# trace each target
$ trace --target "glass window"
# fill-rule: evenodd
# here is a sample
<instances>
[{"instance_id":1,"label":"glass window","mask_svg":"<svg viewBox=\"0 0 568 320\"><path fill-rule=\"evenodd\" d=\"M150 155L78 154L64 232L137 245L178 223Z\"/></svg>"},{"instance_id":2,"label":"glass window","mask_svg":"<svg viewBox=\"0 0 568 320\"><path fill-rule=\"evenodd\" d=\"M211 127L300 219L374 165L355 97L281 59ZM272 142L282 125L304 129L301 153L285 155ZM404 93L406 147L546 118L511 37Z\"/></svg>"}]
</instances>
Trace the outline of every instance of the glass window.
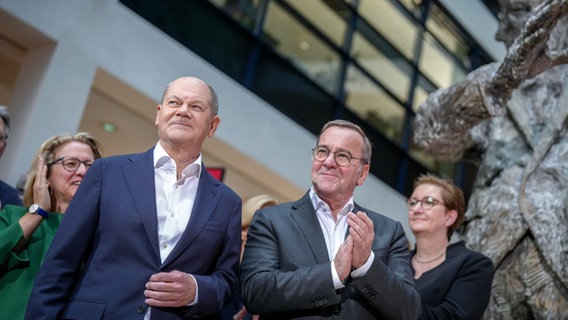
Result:
<instances>
[{"instance_id":1,"label":"glass window","mask_svg":"<svg viewBox=\"0 0 568 320\"><path fill-rule=\"evenodd\" d=\"M398 0L398 2L402 4L416 19L420 21L421 20L424 13L423 12L423 3L422 1L412 0ZM431 0L430 3L432 3Z\"/></svg>"},{"instance_id":2,"label":"glass window","mask_svg":"<svg viewBox=\"0 0 568 320\"><path fill-rule=\"evenodd\" d=\"M424 42L419 65L420 70L438 87L448 87L465 76L466 71L451 58L453 57L441 47L440 43L435 40L429 33L424 33Z\"/></svg>"},{"instance_id":3,"label":"glass window","mask_svg":"<svg viewBox=\"0 0 568 320\"><path fill-rule=\"evenodd\" d=\"M353 65L348 65L347 78L345 89L346 93L346 98L345 102L348 108L366 122L382 133L391 140L400 144L405 114L404 108L393 99L370 79L361 72Z\"/></svg>"},{"instance_id":4,"label":"glass window","mask_svg":"<svg viewBox=\"0 0 568 320\"><path fill-rule=\"evenodd\" d=\"M309 77L320 85L330 93L336 93L338 86L338 74L340 63L340 58L337 52L328 46L305 27L296 20L280 6L274 2L270 2L268 8L264 29L264 35L268 43L280 54L288 59Z\"/></svg>"},{"instance_id":5,"label":"glass window","mask_svg":"<svg viewBox=\"0 0 568 320\"><path fill-rule=\"evenodd\" d=\"M432 5L426 25L428 30L444 45L446 49L455 55L465 67L469 69L471 66L469 62L469 53L471 50L470 46L466 41L464 37L458 29L437 5Z\"/></svg>"},{"instance_id":6,"label":"glass window","mask_svg":"<svg viewBox=\"0 0 568 320\"><path fill-rule=\"evenodd\" d=\"M407 59L413 60L415 43L418 35L418 28L413 24L388 0L361 0L358 10L359 14L371 25L385 37L389 42L406 56Z\"/></svg>"},{"instance_id":7,"label":"glass window","mask_svg":"<svg viewBox=\"0 0 568 320\"><path fill-rule=\"evenodd\" d=\"M254 78L251 85L251 89L266 101L311 132L317 135L325 123L329 120L333 118L337 105L336 99L332 96L326 93L321 87L311 80L298 70L290 67L289 63L281 55L267 47L263 47L259 53L259 58Z\"/></svg>"},{"instance_id":8,"label":"glass window","mask_svg":"<svg viewBox=\"0 0 568 320\"><path fill-rule=\"evenodd\" d=\"M253 30L256 19L257 12L259 7L260 0L208 0L212 3L226 12L237 21L247 28Z\"/></svg>"},{"instance_id":9,"label":"glass window","mask_svg":"<svg viewBox=\"0 0 568 320\"><path fill-rule=\"evenodd\" d=\"M414 145L412 145L409 151L410 156L429 170L433 172L436 172L442 176L450 177L454 177L455 175L456 164L451 162L446 162L437 160L432 156L423 150L418 148Z\"/></svg>"},{"instance_id":10,"label":"glass window","mask_svg":"<svg viewBox=\"0 0 568 320\"><path fill-rule=\"evenodd\" d=\"M415 89L414 93L412 109L415 112L417 112L418 108L428 97L429 93L422 88L418 86Z\"/></svg>"},{"instance_id":11,"label":"glass window","mask_svg":"<svg viewBox=\"0 0 568 320\"><path fill-rule=\"evenodd\" d=\"M400 65L405 66L407 70L412 70L407 62L401 57L391 56L387 56L381 51L366 39L358 32L353 36L352 53L352 57L369 73L378 80L402 101L406 101L410 84L409 75L401 70Z\"/></svg>"},{"instance_id":12,"label":"glass window","mask_svg":"<svg viewBox=\"0 0 568 320\"><path fill-rule=\"evenodd\" d=\"M339 47L342 47L343 41L347 27L346 20L348 13L347 8L336 8L332 9L322 1L288 0L286 2L288 3L305 18L312 24L315 26Z\"/></svg>"}]
</instances>

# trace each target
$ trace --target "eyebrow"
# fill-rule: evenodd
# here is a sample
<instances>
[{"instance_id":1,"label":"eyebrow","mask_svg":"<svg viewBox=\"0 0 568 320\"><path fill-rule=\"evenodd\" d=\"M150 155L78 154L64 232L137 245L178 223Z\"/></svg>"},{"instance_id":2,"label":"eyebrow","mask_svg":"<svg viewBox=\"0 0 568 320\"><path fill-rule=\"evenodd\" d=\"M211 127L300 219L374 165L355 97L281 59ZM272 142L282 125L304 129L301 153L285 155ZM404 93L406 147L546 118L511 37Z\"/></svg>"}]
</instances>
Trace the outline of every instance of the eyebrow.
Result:
<instances>
[{"instance_id":1,"label":"eyebrow","mask_svg":"<svg viewBox=\"0 0 568 320\"><path fill-rule=\"evenodd\" d=\"M165 97L165 100L168 101L172 99L182 100L181 99L181 98L174 94L172 94L170 95Z\"/></svg>"},{"instance_id":2,"label":"eyebrow","mask_svg":"<svg viewBox=\"0 0 568 320\"><path fill-rule=\"evenodd\" d=\"M349 154L350 155L352 155L350 151L346 149L342 148L337 148L334 152L345 152ZM317 146L318 148L323 147L331 151L331 149L328 145L322 144L321 144Z\"/></svg>"},{"instance_id":3,"label":"eyebrow","mask_svg":"<svg viewBox=\"0 0 568 320\"><path fill-rule=\"evenodd\" d=\"M209 106L207 100L204 100L199 97L190 97L186 99L183 98L175 94L170 94L172 95L166 96L165 100L166 102L172 99L183 101L189 99L190 101L190 105L199 104L204 106L207 107Z\"/></svg>"}]
</instances>

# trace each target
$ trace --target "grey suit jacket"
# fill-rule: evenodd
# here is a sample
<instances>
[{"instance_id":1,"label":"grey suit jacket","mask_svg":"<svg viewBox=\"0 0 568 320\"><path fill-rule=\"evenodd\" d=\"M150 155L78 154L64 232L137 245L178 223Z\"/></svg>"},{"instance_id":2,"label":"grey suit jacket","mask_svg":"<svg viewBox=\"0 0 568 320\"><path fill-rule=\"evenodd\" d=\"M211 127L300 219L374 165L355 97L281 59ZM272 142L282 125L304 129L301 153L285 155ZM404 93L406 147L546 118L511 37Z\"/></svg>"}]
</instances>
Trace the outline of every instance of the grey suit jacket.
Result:
<instances>
[{"instance_id":1,"label":"grey suit jacket","mask_svg":"<svg viewBox=\"0 0 568 320\"><path fill-rule=\"evenodd\" d=\"M344 289L334 290L330 265L325 242L316 214L308 194L299 200L263 209L256 213L250 227L241 268L242 289L244 304L251 313L260 315L266 319L416 319L420 313L420 298L415 288L408 256L407 241L401 224L389 218L355 205L355 213L359 210L366 212L374 224L375 236L372 247L375 257L370 269L365 276L354 279L349 278Z\"/></svg>"}]
</instances>

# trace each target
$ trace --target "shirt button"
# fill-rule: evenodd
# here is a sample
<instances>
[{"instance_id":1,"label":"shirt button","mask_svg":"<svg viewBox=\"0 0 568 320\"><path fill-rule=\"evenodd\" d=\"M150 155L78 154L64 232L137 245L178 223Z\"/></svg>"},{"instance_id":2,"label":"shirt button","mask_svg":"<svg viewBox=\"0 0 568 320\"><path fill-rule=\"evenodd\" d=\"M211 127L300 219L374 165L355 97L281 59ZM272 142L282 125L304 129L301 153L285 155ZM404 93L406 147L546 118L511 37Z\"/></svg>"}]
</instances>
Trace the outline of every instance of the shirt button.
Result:
<instances>
[{"instance_id":1,"label":"shirt button","mask_svg":"<svg viewBox=\"0 0 568 320\"><path fill-rule=\"evenodd\" d=\"M171 211L170 214L171 217L174 217L175 215L174 211Z\"/></svg>"},{"instance_id":2,"label":"shirt button","mask_svg":"<svg viewBox=\"0 0 568 320\"><path fill-rule=\"evenodd\" d=\"M167 248L168 247L168 243L167 242L163 242L162 245L163 248Z\"/></svg>"}]
</instances>

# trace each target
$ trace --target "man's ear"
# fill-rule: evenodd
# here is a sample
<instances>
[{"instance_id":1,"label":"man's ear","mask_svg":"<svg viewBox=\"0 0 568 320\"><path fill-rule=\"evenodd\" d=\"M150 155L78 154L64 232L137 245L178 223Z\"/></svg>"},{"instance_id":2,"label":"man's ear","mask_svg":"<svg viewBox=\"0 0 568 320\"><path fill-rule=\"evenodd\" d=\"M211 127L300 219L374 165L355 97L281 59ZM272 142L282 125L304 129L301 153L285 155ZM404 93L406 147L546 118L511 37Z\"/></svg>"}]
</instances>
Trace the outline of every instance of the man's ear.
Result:
<instances>
[{"instance_id":1,"label":"man's ear","mask_svg":"<svg viewBox=\"0 0 568 320\"><path fill-rule=\"evenodd\" d=\"M217 115L215 115L211 120L210 124L210 128L208 132L208 137L211 137L217 129L220 123L220 117Z\"/></svg>"},{"instance_id":2,"label":"man's ear","mask_svg":"<svg viewBox=\"0 0 568 320\"><path fill-rule=\"evenodd\" d=\"M159 122L160 113L161 109L161 105L159 104L158 104L156 109L156 113L155 124L157 126Z\"/></svg>"},{"instance_id":3,"label":"man's ear","mask_svg":"<svg viewBox=\"0 0 568 320\"><path fill-rule=\"evenodd\" d=\"M364 164L362 168L360 176L357 180L357 184L358 186L363 184L369 172L370 166L369 164Z\"/></svg>"}]
</instances>

